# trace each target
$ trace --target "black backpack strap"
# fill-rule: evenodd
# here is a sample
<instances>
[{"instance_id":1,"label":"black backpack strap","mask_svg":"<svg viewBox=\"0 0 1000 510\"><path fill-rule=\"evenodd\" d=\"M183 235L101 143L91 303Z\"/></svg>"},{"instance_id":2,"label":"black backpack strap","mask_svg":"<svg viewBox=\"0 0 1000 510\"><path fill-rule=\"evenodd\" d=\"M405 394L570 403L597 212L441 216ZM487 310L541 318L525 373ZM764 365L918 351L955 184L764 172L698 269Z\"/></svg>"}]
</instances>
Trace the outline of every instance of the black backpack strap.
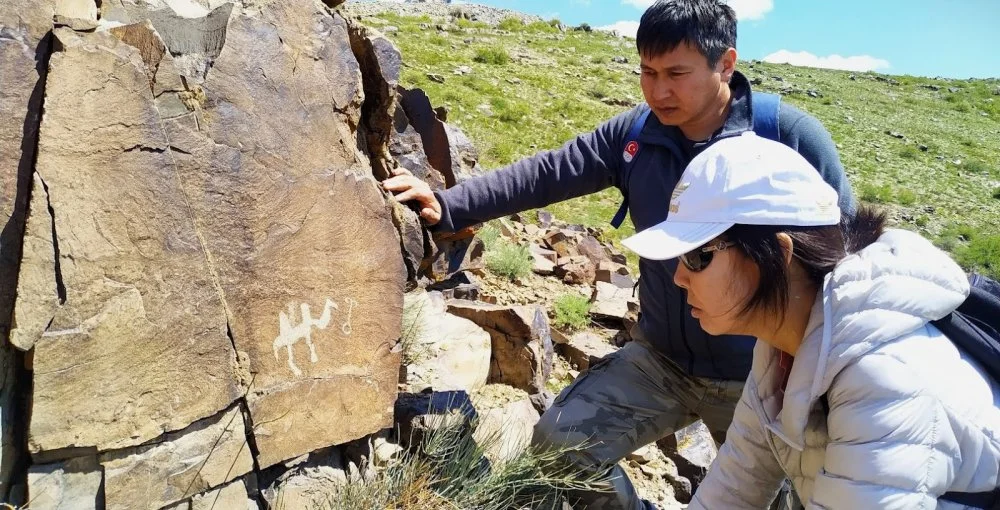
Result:
<instances>
[{"instance_id":1,"label":"black backpack strap","mask_svg":"<svg viewBox=\"0 0 1000 510\"><path fill-rule=\"evenodd\" d=\"M991 492L973 493L948 492L939 497L938 500L943 500L978 509L991 510L1000 509L1000 488Z\"/></svg>"},{"instance_id":2,"label":"black backpack strap","mask_svg":"<svg viewBox=\"0 0 1000 510\"><path fill-rule=\"evenodd\" d=\"M617 212L611 221L611 225L617 229L622 225L628 211L628 185L632 169L637 156L641 148L639 141L639 136L652 110L648 106L644 105L641 110L639 115L633 123L626 137L626 141L622 155L624 161L624 165L622 175L622 180L619 186L623 196L623 200Z\"/></svg>"}]
</instances>

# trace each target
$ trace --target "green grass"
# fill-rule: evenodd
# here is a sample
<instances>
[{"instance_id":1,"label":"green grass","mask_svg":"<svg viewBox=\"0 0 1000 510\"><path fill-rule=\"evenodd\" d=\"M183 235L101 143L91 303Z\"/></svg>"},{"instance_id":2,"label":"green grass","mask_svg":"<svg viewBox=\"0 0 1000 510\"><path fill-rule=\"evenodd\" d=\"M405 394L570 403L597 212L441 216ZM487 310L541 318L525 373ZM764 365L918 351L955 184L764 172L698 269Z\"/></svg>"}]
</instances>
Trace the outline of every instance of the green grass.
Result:
<instances>
[{"instance_id":1,"label":"green grass","mask_svg":"<svg viewBox=\"0 0 1000 510\"><path fill-rule=\"evenodd\" d=\"M468 424L453 413L443 425L424 434L416 444L387 466L378 468L368 462L362 469L371 476L351 475L349 483L337 485L320 507L332 510L348 508L368 509L429 510L472 508L483 510L503 510L527 508L561 510L568 490L607 490L608 484L597 475L589 474L564 462L569 448L547 450L529 447L500 462L492 462L487 452L496 450L503 437L498 433L476 433L477 423L475 419Z\"/></svg>"},{"instance_id":2,"label":"green grass","mask_svg":"<svg viewBox=\"0 0 1000 510\"><path fill-rule=\"evenodd\" d=\"M1000 278L1000 235L991 235L973 238L968 244L956 248L954 254L957 261L963 266L983 273L994 278Z\"/></svg>"},{"instance_id":3,"label":"green grass","mask_svg":"<svg viewBox=\"0 0 1000 510\"><path fill-rule=\"evenodd\" d=\"M589 323L590 302L585 296L575 293L568 293L560 296L555 299L553 303L553 325L560 329L571 331L575 331L585 328Z\"/></svg>"},{"instance_id":4,"label":"green grass","mask_svg":"<svg viewBox=\"0 0 1000 510\"><path fill-rule=\"evenodd\" d=\"M934 206L923 226L901 221L902 228L918 228L933 238L951 223L966 224L986 234L999 234L1000 200L994 197L1000 175L1000 145L995 142L1000 126L1000 97L993 95L999 80L956 80L901 76L890 77L899 84L876 80L878 73L857 73L743 61L737 67L751 79L761 77L764 83L754 89L778 93L783 86L792 85L798 90L818 90L824 97L812 98L803 93L783 96L783 100L817 117L831 133L857 196L888 208ZM636 74L634 40L616 38L602 32L567 29L566 33L507 21L508 30L498 30L459 20L456 26L468 35L452 32L449 45L469 36L473 43L443 47L435 31L419 30L419 19L390 16L366 19L366 24L393 24L401 30L390 36L404 55L401 85L424 88L433 104L449 106L451 122L464 131L479 149L483 168L498 168L543 150L558 148L578 134L586 133L627 108L601 103L605 97L642 99ZM604 229L604 237L615 243L634 232L630 221L617 231L607 225L622 199L616 189L609 190L546 207L562 220ZM474 68L472 74L437 85L426 78L427 73L448 75L460 64ZM906 143L884 134L886 130L905 134ZM614 56L628 56L630 64L612 63ZM476 107L489 104L494 115L486 115ZM925 153L914 146L921 142L929 148ZM783 76L784 82L773 81L772 76ZM961 89L956 93L947 92L949 86ZM939 86L939 91L929 90L925 85ZM633 265L636 257L626 251Z\"/></svg>"},{"instance_id":5,"label":"green grass","mask_svg":"<svg viewBox=\"0 0 1000 510\"><path fill-rule=\"evenodd\" d=\"M474 61L480 63L496 65L507 65L511 60L509 53L504 48L496 46L479 48L473 58Z\"/></svg>"}]
</instances>

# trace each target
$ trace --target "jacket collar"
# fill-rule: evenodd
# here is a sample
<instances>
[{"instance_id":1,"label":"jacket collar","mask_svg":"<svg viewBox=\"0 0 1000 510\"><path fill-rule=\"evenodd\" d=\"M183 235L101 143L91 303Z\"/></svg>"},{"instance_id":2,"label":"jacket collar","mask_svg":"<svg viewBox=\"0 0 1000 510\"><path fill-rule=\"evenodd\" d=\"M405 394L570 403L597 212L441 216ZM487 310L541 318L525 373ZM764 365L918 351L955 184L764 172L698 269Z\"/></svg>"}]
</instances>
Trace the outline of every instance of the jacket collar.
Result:
<instances>
[{"instance_id":1,"label":"jacket collar","mask_svg":"<svg viewBox=\"0 0 1000 510\"><path fill-rule=\"evenodd\" d=\"M816 298L802 343L796 355L784 393L778 390L778 351L766 343L756 342L750 379L754 383L767 428L795 449L803 450L805 433L812 407L829 389L835 377L846 367L873 350L948 314L960 305L969 294L969 284L964 271L943 252L917 234L901 230L890 229L871 245L841 261L827 277Z\"/></svg>"}]
</instances>

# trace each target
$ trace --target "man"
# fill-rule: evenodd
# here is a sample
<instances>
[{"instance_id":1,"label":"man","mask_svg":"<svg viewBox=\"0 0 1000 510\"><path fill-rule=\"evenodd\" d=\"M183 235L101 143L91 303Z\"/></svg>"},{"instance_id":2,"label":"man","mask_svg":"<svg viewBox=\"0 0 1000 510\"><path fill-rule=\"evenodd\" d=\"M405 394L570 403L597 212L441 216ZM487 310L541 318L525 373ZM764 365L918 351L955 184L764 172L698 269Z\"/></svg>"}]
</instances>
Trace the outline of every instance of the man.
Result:
<instances>
[{"instance_id":1,"label":"man","mask_svg":"<svg viewBox=\"0 0 1000 510\"><path fill-rule=\"evenodd\" d=\"M640 80L644 98L652 112L638 137L640 151L626 151L634 160L626 182L625 140L642 107L615 117L592 132L578 137L556 151L544 152L435 194L424 183L403 171L383 184L402 201L417 200L421 217L440 231L452 231L506 215L599 191L613 185L624 190L636 232L665 220L670 196L687 163L711 142L752 129L752 98L748 80L736 70L736 20L734 10L716 0L660 0L642 15L636 41L642 71ZM593 365L557 397L535 428L534 443L566 447L586 444L569 455L570 460L591 470L607 469L633 450L658 439L701 418L719 441L723 441L749 370L754 339L746 337L711 337L691 316L684 293L672 282L677 260L659 262L641 259L639 293L642 312L632 342ZM853 198L831 137L816 119L784 103L778 113L780 141L801 153L839 193L841 210L854 211ZM610 472L613 492L579 495L586 508L645 508L623 470L614 466Z\"/></svg>"}]
</instances>

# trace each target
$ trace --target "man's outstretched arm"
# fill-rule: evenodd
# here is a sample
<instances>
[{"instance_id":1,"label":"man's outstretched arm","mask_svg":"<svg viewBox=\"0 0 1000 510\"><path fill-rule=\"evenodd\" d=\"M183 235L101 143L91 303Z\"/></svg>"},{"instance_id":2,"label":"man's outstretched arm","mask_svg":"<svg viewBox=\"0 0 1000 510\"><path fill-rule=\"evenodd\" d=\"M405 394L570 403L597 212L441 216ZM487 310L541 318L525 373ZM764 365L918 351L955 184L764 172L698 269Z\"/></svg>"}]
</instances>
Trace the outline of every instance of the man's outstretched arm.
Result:
<instances>
[{"instance_id":1,"label":"man's outstretched arm","mask_svg":"<svg viewBox=\"0 0 1000 510\"><path fill-rule=\"evenodd\" d=\"M578 136L559 149L540 153L493 172L467 180L456 186L433 193L427 185L403 170L383 183L384 188L394 193L399 201L416 200L421 217L430 225L441 231L454 231L492 219L599 191L617 183L621 170L624 138L634 114L634 110L622 114L601 125L592 132Z\"/></svg>"}]
</instances>

